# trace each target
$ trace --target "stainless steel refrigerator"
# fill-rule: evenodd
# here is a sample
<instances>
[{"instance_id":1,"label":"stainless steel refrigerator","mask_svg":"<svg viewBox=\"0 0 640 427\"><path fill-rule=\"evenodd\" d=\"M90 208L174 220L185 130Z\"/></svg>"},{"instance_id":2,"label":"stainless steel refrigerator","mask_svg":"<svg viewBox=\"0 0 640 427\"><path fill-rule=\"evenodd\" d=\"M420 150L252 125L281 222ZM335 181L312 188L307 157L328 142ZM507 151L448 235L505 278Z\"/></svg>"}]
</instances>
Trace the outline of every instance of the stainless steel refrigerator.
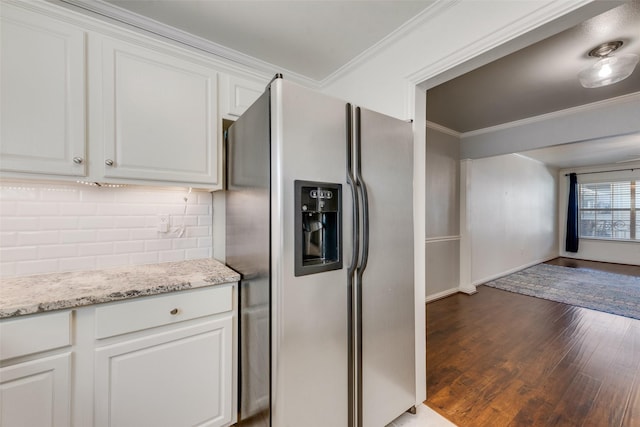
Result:
<instances>
[{"instance_id":1,"label":"stainless steel refrigerator","mask_svg":"<svg viewBox=\"0 0 640 427\"><path fill-rule=\"evenodd\" d=\"M358 107L299 86L276 76L265 92L229 129L227 142L226 263L242 275L239 290L239 426L284 427L382 427L415 405L414 263L413 254L413 141L411 124Z\"/></svg>"}]
</instances>

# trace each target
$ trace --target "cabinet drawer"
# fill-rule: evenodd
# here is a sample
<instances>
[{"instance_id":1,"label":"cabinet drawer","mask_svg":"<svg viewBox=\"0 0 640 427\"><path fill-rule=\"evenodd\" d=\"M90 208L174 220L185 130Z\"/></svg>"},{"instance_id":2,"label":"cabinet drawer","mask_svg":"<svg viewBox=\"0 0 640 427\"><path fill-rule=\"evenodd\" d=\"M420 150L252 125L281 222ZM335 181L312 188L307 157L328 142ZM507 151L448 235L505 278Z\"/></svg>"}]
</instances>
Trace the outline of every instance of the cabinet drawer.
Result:
<instances>
[{"instance_id":1,"label":"cabinet drawer","mask_svg":"<svg viewBox=\"0 0 640 427\"><path fill-rule=\"evenodd\" d=\"M96 308L96 338L100 339L150 328L220 313L232 310L232 285L224 285L197 290L177 292L166 295L144 298L139 300L122 302L103 306Z\"/></svg>"},{"instance_id":2,"label":"cabinet drawer","mask_svg":"<svg viewBox=\"0 0 640 427\"><path fill-rule=\"evenodd\" d=\"M0 360L8 359L27 355L71 345L71 311L66 311L47 314L39 314L13 319L4 320L0 322Z\"/></svg>"}]
</instances>

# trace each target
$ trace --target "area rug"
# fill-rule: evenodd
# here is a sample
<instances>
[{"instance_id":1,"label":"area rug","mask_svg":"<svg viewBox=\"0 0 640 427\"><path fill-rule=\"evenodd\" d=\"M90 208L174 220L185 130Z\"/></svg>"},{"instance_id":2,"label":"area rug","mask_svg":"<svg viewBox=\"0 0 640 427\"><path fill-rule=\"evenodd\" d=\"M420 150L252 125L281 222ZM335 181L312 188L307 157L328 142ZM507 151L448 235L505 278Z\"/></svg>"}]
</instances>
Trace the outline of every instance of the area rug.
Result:
<instances>
[{"instance_id":1,"label":"area rug","mask_svg":"<svg viewBox=\"0 0 640 427\"><path fill-rule=\"evenodd\" d=\"M582 268L574 268L543 264L539 264L534 266L484 284L486 286L563 303L637 319L640 319L640 277L617 274Z\"/></svg>"}]
</instances>

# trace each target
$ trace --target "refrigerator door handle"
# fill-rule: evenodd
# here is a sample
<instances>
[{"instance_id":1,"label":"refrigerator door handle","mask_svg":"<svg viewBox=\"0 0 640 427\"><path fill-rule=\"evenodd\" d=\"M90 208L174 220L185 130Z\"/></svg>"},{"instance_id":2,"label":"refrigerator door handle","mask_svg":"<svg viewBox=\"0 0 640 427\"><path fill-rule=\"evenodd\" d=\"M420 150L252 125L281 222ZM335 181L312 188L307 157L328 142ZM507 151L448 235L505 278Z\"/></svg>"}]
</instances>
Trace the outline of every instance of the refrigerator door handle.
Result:
<instances>
[{"instance_id":1,"label":"refrigerator door handle","mask_svg":"<svg viewBox=\"0 0 640 427\"><path fill-rule=\"evenodd\" d=\"M360 107L357 107L355 117L355 134L356 156L356 180L357 186L360 192L360 196L362 203L362 250L360 256L360 261L357 268L360 283L368 262L369 240L369 215L367 186L362 176L361 167L361 111Z\"/></svg>"},{"instance_id":2,"label":"refrigerator door handle","mask_svg":"<svg viewBox=\"0 0 640 427\"><path fill-rule=\"evenodd\" d=\"M349 378L348 385L348 427L356 427L356 415L357 408L355 399L357 379L355 367L357 340L358 335L354 328L354 287L355 271L358 264L360 235L359 220L359 202L357 190L357 183L354 174L354 165L353 158L354 154L353 127L353 108L349 102L346 106L346 143L347 183L351 189L352 201L352 258L348 268L347 283L348 337L348 374Z\"/></svg>"},{"instance_id":3,"label":"refrigerator door handle","mask_svg":"<svg viewBox=\"0 0 640 427\"><path fill-rule=\"evenodd\" d=\"M356 106L355 113L355 171L356 187L358 190L362 210L361 223L362 244L360 252L360 258L356 270L356 276L354 293L355 295L355 350L356 370L355 375L356 379L355 383L356 393L356 427L362 427L363 423L363 384L362 361L363 363L362 314L363 274L366 268L368 259L369 231L369 221L368 198L366 185L362 177L361 166L361 109Z\"/></svg>"},{"instance_id":4,"label":"refrigerator door handle","mask_svg":"<svg viewBox=\"0 0 640 427\"><path fill-rule=\"evenodd\" d=\"M353 279L353 274L358 264L359 254L360 229L359 226L359 201L357 191L357 178L354 173L354 161L353 163L354 152L352 106L349 102L346 106L346 127L347 133L346 137L347 147L347 154L346 158L347 168L347 182L351 190L353 207L352 214L352 236L353 240L352 251L352 258L348 270L349 279Z\"/></svg>"}]
</instances>

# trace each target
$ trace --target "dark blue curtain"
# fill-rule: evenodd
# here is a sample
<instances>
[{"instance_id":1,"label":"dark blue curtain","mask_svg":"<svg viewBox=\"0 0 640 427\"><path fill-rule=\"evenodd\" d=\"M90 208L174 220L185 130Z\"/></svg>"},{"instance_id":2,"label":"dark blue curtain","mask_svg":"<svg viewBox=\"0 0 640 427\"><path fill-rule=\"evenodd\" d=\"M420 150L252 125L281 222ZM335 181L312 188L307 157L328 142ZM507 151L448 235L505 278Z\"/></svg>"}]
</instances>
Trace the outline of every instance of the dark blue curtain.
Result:
<instances>
[{"instance_id":1,"label":"dark blue curtain","mask_svg":"<svg viewBox=\"0 0 640 427\"><path fill-rule=\"evenodd\" d=\"M568 209L567 216L566 239L566 246L565 248L567 252L578 252L579 242L578 221L579 223L578 214L578 191L577 177L576 173L571 173L569 176L569 182L570 186L569 191Z\"/></svg>"}]
</instances>

